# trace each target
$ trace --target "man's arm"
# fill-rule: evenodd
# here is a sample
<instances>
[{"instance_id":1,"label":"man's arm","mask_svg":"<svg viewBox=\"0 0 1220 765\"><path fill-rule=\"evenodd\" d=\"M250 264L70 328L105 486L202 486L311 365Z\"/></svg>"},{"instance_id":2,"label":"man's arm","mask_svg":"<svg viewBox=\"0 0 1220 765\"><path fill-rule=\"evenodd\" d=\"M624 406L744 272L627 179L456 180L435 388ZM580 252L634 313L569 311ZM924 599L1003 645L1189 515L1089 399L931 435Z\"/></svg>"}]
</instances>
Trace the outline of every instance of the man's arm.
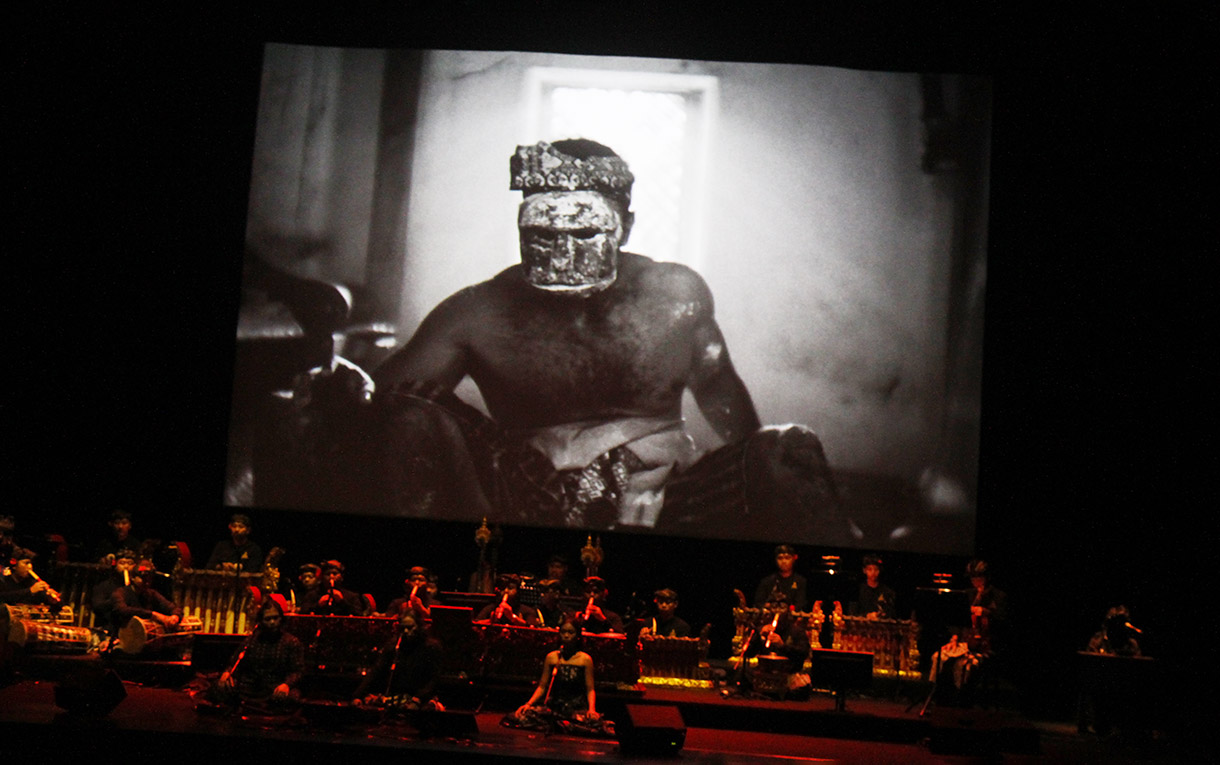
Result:
<instances>
[{"instance_id":1,"label":"man's arm","mask_svg":"<svg viewBox=\"0 0 1220 765\"><path fill-rule=\"evenodd\" d=\"M386 393L402 382L427 383L451 392L468 372L468 357L464 335L464 328L474 315L476 297L473 288L468 288L449 297L430 312L405 346L385 360L372 374L377 392Z\"/></svg>"},{"instance_id":2,"label":"man's arm","mask_svg":"<svg viewBox=\"0 0 1220 765\"><path fill-rule=\"evenodd\" d=\"M693 372L688 386L703 414L716 433L728 443L740 441L760 428L760 422L749 393L732 364L724 338L715 320L711 292L699 278L699 310L693 335Z\"/></svg>"}]
</instances>

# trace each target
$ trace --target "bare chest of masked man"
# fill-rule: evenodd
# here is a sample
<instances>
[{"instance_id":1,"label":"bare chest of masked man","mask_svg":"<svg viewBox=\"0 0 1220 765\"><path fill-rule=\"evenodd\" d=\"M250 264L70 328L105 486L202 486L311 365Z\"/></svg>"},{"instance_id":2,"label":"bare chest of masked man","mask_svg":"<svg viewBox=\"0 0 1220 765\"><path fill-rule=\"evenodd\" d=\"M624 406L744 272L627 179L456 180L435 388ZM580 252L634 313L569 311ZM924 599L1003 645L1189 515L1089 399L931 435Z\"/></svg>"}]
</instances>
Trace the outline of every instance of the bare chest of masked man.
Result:
<instances>
[{"instance_id":1,"label":"bare chest of masked man","mask_svg":"<svg viewBox=\"0 0 1220 765\"><path fill-rule=\"evenodd\" d=\"M430 380L448 388L460 381L459 373L467 374L476 382L493 418L508 429L528 429L567 423L626 417L680 417L682 391L701 374L701 365L724 349L712 316L710 295L700 277L687 268L624 253L616 281L603 291L584 296L545 293L526 284L514 266L487 282L459 293L436 313L452 322L442 343L454 357L448 365L420 365L420 373L441 371L441 379ZM430 352L420 343L421 356ZM433 327L423 327L424 339Z\"/></svg>"}]
</instances>

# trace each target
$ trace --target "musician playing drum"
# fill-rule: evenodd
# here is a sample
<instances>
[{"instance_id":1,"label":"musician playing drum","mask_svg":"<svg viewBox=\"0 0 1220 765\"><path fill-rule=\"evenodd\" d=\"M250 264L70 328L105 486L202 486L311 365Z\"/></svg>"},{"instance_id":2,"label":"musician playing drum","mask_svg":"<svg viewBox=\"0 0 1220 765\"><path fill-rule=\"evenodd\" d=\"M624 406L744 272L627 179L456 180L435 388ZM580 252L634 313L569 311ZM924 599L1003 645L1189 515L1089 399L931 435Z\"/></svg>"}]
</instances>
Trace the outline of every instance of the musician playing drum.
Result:
<instances>
[{"instance_id":1,"label":"musician playing drum","mask_svg":"<svg viewBox=\"0 0 1220 765\"><path fill-rule=\"evenodd\" d=\"M110 597L109 604L112 621L115 627L122 628L133 618L156 621L168 631L173 631L181 623L184 609L169 600L151 586L147 576L147 569L138 567L128 573L129 584L115 588Z\"/></svg>"},{"instance_id":2,"label":"musician playing drum","mask_svg":"<svg viewBox=\"0 0 1220 765\"><path fill-rule=\"evenodd\" d=\"M52 589L34 572L33 561L36 555L33 551L19 547L14 547L12 556L14 563L5 575L0 580L0 603L10 604L42 605L57 609L62 605L59 594Z\"/></svg>"}]
</instances>

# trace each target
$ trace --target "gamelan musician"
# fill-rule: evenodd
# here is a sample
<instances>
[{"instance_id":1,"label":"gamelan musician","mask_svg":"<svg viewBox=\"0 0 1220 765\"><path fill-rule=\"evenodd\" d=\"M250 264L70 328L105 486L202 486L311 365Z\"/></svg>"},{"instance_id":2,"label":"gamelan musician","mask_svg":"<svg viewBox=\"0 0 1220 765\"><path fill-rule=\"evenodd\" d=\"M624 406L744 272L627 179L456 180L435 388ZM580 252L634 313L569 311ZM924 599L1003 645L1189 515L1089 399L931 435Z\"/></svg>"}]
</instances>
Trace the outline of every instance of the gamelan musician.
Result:
<instances>
[{"instance_id":1,"label":"gamelan musician","mask_svg":"<svg viewBox=\"0 0 1220 765\"><path fill-rule=\"evenodd\" d=\"M488 621L494 624L505 624L536 627L540 626L538 610L520 603L519 596L520 578L512 574L500 574L497 578L495 588L497 599L483 608L477 616L477 621Z\"/></svg>"},{"instance_id":2,"label":"gamelan musician","mask_svg":"<svg viewBox=\"0 0 1220 765\"><path fill-rule=\"evenodd\" d=\"M990 660L1000 648L1007 619L1006 594L991 584L988 563L975 558L968 563L966 571L971 583L969 614L969 627L952 634L949 641L932 656L930 679L935 678L938 686L937 696L943 704L969 706L981 672L987 671Z\"/></svg>"},{"instance_id":3,"label":"gamelan musician","mask_svg":"<svg viewBox=\"0 0 1220 765\"><path fill-rule=\"evenodd\" d=\"M433 600L433 596L429 586L430 572L426 567L414 566L408 569L404 584L404 595L391 601L386 609L385 615L398 616L407 608L413 609L423 620L431 619L430 611Z\"/></svg>"},{"instance_id":4,"label":"gamelan musician","mask_svg":"<svg viewBox=\"0 0 1220 765\"><path fill-rule=\"evenodd\" d=\"M33 561L37 554L26 548L14 547L12 553L12 564L0 579L0 603L35 605L42 605L56 609L61 606L61 597L34 571Z\"/></svg>"},{"instance_id":5,"label":"gamelan musician","mask_svg":"<svg viewBox=\"0 0 1220 765\"><path fill-rule=\"evenodd\" d=\"M405 608L399 617L400 633L392 637L382 646L377 661L354 692L353 705L368 704L406 710L440 706L434 696L436 681L439 675L442 652L441 644L427 634L421 617L412 608Z\"/></svg>"},{"instance_id":6,"label":"gamelan musician","mask_svg":"<svg viewBox=\"0 0 1220 765\"><path fill-rule=\"evenodd\" d=\"M282 629L284 616L290 606L281 595L273 594L263 599L257 611L255 628L235 653L210 692L212 700L222 702L267 702L274 706L298 700L297 687L304 673L304 647L299 639Z\"/></svg>"},{"instance_id":7,"label":"gamelan musician","mask_svg":"<svg viewBox=\"0 0 1220 765\"><path fill-rule=\"evenodd\" d=\"M184 609L166 598L151 586L147 575L150 569L139 566L127 573L127 579L129 583L116 587L110 595L109 603L112 622L114 626L120 628L136 617L147 620L154 620L168 630L173 630L181 623Z\"/></svg>"},{"instance_id":8,"label":"gamelan musician","mask_svg":"<svg viewBox=\"0 0 1220 765\"><path fill-rule=\"evenodd\" d=\"M625 628L621 615L605 607L609 592L605 580L598 576L590 576L585 579L585 595L587 603L585 608L573 615L582 632L593 634L606 633L625 633Z\"/></svg>"},{"instance_id":9,"label":"gamelan musician","mask_svg":"<svg viewBox=\"0 0 1220 765\"><path fill-rule=\"evenodd\" d=\"M640 637L690 637L691 628L688 623L675 613L679 602L677 592L671 589L665 588L654 592L654 602L656 609L656 616L648 619L640 632Z\"/></svg>"},{"instance_id":10,"label":"gamelan musician","mask_svg":"<svg viewBox=\"0 0 1220 765\"><path fill-rule=\"evenodd\" d=\"M967 566L967 573L972 586L970 611L971 627L970 648L972 652L985 656L994 654L1000 647L1007 622L1007 595L992 584L988 564L984 560L974 559Z\"/></svg>"},{"instance_id":11,"label":"gamelan musician","mask_svg":"<svg viewBox=\"0 0 1220 765\"><path fill-rule=\"evenodd\" d=\"M537 610L539 616L540 626L548 628L558 628L563 619L569 616L568 610L564 608L561 599L563 586L561 580L548 578L540 581L538 585L540 600Z\"/></svg>"},{"instance_id":12,"label":"gamelan musician","mask_svg":"<svg viewBox=\"0 0 1220 765\"><path fill-rule=\"evenodd\" d=\"M360 595L341 586L343 582L344 566L339 560L328 560L321 565L322 577L317 599L307 603L297 603L300 613L336 616L364 616L367 612L367 601Z\"/></svg>"},{"instance_id":13,"label":"gamelan musician","mask_svg":"<svg viewBox=\"0 0 1220 765\"><path fill-rule=\"evenodd\" d=\"M881 582L883 567L882 559L876 555L866 555L863 559L862 573L866 579L860 583L856 601L851 606L851 614L872 619L893 619L897 616L895 591Z\"/></svg>"}]
</instances>

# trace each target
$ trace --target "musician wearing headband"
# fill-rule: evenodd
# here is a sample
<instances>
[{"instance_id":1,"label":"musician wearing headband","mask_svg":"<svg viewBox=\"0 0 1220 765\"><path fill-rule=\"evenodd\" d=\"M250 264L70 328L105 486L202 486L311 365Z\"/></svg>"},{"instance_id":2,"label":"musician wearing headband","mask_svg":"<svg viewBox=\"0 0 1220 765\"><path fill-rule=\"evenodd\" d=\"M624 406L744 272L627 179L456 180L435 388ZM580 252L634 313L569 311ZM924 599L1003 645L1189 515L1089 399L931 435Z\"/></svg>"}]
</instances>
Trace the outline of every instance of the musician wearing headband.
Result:
<instances>
[{"instance_id":1,"label":"musician wearing headband","mask_svg":"<svg viewBox=\"0 0 1220 765\"><path fill-rule=\"evenodd\" d=\"M407 711L427 707L440 707L434 696L436 684L439 675L443 650L440 642L428 635L422 617L413 609L406 607L399 616L399 634L388 639L382 646L376 662L354 692L353 703L383 706Z\"/></svg>"},{"instance_id":2,"label":"musician wearing headband","mask_svg":"<svg viewBox=\"0 0 1220 765\"><path fill-rule=\"evenodd\" d=\"M110 596L109 609L113 624L120 628L134 617L157 621L168 630L174 630L179 624L183 615L183 608L169 600L151 586L149 580L150 568L137 568L128 571L126 577L127 583L114 589Z\"/></svg>"},{"instance_id":3,"label":"musician wearing headband","mask_svg":"<svg viewBox=\"0 0 1220 765\"><path fill-rule=\"evenodd\" d=\"M649 620L640 631L640 637L690 637L691 628L688 623L675 613L679 602L677 593L671 589L665 588L655 592L653 601L656 608L656 615Z\"/></svg>"},{"instance_id":4,"label":"musician wearing headband","mask_svg":"<svg viewBox=\"0 0 1220 765\"><path fill-rule=\"evenodd\" d=\"M606 607L609 592L605 580L597 576L586 577L584 595L587 600L586 607L573 615L575 620L585 633L595 634L604 633L625 633L624 623L620 615Z\"/></svg>"},{"instance_id":5,"label":"musician wearing headband","mask_svg":"<svg viewBox=\"0 0 1220 765\"><path fill-rule=\"evenodd\" d=\"M540 599L537 609L539 617L539 626L549 628L558 628L563 619L571 617L570 609L565 608L561 600L563 594L561 582L556 579L543 579L538 584Z\"/></svg>"},{"instance_id":6,"label":"musician wearing headband","mask_svg":"<svg viewBox=\"0 0 1220 765\"><path fill-rule=\"evenodd\" d=\"M385 615L398 616L406 609L413 609L424 621L431 618L430 610L433 603L433 595L429 587L430 572L427 568L420 566L415 566L408 569L404 584L404 596L397 598L390 602L385 611Z\"/></svg>"},{"instance_id":7,"label":"musician wearing headband","mask_svg":"<svg viewBox=\"0 0 1220 765\"><path fill-rule=\"evenodd\" d=\"M786 671L791 672L799 672L810 655L812 646L809 633L809 626L805 617L798 617L791 611L786 608L786 603L782 599L768 605L772 617L760 625L747 649L746 656L768 655L783 657L786 661Z\"/></svg>"},{"instance_id":8,"label":"musician wearing headband","mask_svg":"<svg viewBox=\"0 0 1220 765\"><path fill-rule=\"evenodd\" d=\"M409 342L374 371L373 407L382 411L387 460L403 472L385 479L395 497L437 496L434 507L402 506L398 512L452 514L526 524L594 529L648 527L669 532L736 533L748 497L754 522L798 529L804 537L833 512L834 492L820 441L800 425L762 429L752 399L735 369L714 314L712 294L702 277L688 267L624 251L635 217L630 208L633 173L612 149L586 138L518 146L510 160L510 189L523 192L517 218L521 262L442 301L423 321ZM687 389L725 447L705 458L683 426L682 400ZM468 375L477 386L491 416L491 421L454 396L455 387ZM706 500L717 486L736 499L716 506Z\"/></svg>"},{"instance_id":9,"label":"musician wearing headband","mask_svg":"<svg viewBox=\"0 0 1220 765\"><path fill-rule=\"evenodd\" d=\"M112 609L113 605L111 597L116 589L130 584L130 574L137 568L138 555L133 549L119 549L114 555L112 566L108 576L95 584L91 592L91 607L97 623L103 627L112 625L113 619Z\"/></svg>"},{"instance_id":10,"label":"musician wearing headband","mask_svg":"<svg viewBox=\"0 0 1220 765\"><path fill-rule=\"evenodd\" d=\"M497 577L495 588L497 599L480 610L476 620L496 624L536 627L540 625L540 618L537 609L521 603L519 597L520 577L510 574L502 574Z\"/></svg>"},{"instance_id":11,"label":"musician wearing headband","mask_svg":"<svg viewBox=\"0 0 1220 765\"><path fill-rule=\"evenodd\" d=\"M0 579L0 603L4 603L47 606L57 608L63 604L58 593L49 586L34 570L33 561L37 554L27 548L15 547L12 551L12 565Z\"/></svg>"},{"instance_id":12,"label":"musician wearing headband","mask_svg":"<svg viewBox=\"0 0 1220 765\"><path fill-rule=\"evenodd\" d=\"M299 566L297 580L290 590L290 603L295 612L305 612L306 608L317 602L321 595L321 565L313 563L306 563Z\"/></svg>"},{"instance_id":13,"label":"musician wearing headband","mask_svg":"<svg viewBox=\"0 0 1220 765\"><path fill-rule=\"evenodd\" d=\"M798 611L804 611L807 606L807 580L802 575L795 573L795 565L799 557L794 547L785 544L775 547L775 556L776 572L763 578L756 589L754 600L754 607L761 608L781 598L788 605Z\"/></svg>"},{"instance_id":14,"label":"musician wearing headband","mask_svg":"<svg viewBox=\"0 0 1220 765\"><path fill-rule=\"evenodd\" d=\"M274 706L286 704L300 699L298 687L305 669L304 648L300 640L282 629L285 614L290 610L289 604L279 594L272 594L263 599L255 615L255 628L233 655L217 680L212 695L213 700L229 703L238 702L266 702Z\"/></svg>"},{"instance_id":15,"label":"musician wearing headband","mask_svg":"<svg viewBox=\"0 0 1220 765\"><path fill-rule=\"evenodd\" d=\"M249 516L239 513L231 516L228 527L230 539L222 540L215 545L206 565L206 569L222 569L228 571L255 573L261 571L264 561L264 555L261 547L250 539L252 525Z\"/></svg>"},{"instance_id":16,"label":"musician wearing headband","mask_svg":"<svg viewBox=\"0 0 1220 765\"><path fill-rule=\"evenodd\" d=\"M859 586L857 598L850 606L851 615L864 616L869 619L895 619L897 612L895 591L880 582L883 566L882 558L875 555L866 555L863 560L862 572L865 579Z\"/></svg>"},{"instance_id":17,"label":"musician wearing headband","mask_svg":"<svg viewBox=\"0 0 1220 765\"><path fill-rule=\"evenodd\" d=\"M339 616L365 616L369 610L367 600L355 592L342 586L345 568L339 560L328 560L322 564L320 585L317 599L303 604L298 604L301 613L318 615Z\"/></svg>"}]
</instances>

